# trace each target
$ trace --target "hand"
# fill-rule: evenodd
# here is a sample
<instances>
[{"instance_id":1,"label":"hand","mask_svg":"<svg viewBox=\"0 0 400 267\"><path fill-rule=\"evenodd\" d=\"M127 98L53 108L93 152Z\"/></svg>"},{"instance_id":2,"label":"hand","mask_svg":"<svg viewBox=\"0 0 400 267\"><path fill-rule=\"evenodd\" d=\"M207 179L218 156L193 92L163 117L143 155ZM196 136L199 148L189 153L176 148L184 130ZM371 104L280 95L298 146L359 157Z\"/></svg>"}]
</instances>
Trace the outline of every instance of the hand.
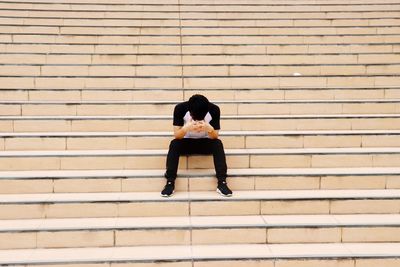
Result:
<instances>
[{"instance_id":1,"label":"hand","mask_svg":"<svg viewBox=\"0 0 400 267\"><path fill-rule=\"evenodd\" d=\"M209 123L205 122L205 131L208 133L212 132L213 131L214 131L213 125L212 127Z\"/></svg>"},{"instance_id":2,"label":"hand","mask_svg":"<svg viewBox=\"0 0 400 267\"><path fill-rule=\"evenodd\" d=\"M200 132L204 132L204 121L195 121L194 126L193 132L194 131L199 133Z\"/></svg>"},{"instance_id":3,"label":"hand","mask_svg":"<svg viewBox=\"0 0 400 267\"><path fill-rule=\"evenodd\" d=\"M200 132L207 132L207 133L212 131L215 129L207 122L205 122L204 120L202 121L197 122L198 130Z\"/></svg>"},{"instance_id":4,"label":"hand","mask_svg":"<svg viewBox=\"0 0 400 267\"><path fill-rule=\"evenodd\" d=\"M196 126L196 121L192 120L191 120L185 124L182 128L185 132L187 132L195 130Z\"/></svg>"}]
</instances>

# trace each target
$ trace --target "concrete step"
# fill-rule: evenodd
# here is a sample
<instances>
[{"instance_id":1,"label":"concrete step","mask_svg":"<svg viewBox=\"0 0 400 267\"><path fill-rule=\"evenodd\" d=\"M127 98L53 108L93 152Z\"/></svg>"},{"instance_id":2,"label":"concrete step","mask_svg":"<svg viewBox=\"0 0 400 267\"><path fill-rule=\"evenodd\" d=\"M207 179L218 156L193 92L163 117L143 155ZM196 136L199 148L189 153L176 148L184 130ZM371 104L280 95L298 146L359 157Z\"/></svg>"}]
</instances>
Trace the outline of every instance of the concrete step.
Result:
<instances>
[{"instance_id":1,"label":"concrete step","mask_svg":"<svg viewBox=\"0 0 400 267\"><path fill-rule=\"evenodd\" d=\"M319 115L326 114L368 114L372 113L387 114L393 114L400 113L400 99L371 99L367 100L363 99L355 100L299 100L295 101L291 100L254 100L248 101L240 100L222 101L216 100L212 102L220 106L221 114L228 115L273 115L280 114L284 115L311 114ZM118 116L157 115L165 115L172 114L175 106L180 101L0 101L0 115L17 116L33 116L40 115L45 116L49 114L65 116L81 116L114 115Z\"/></svg>"},{"instance_id":2,"label":"concrete step","mask_svg":"<svg viewBox=\"0 0 400 267\"><path fill-rule=\"evenodd\" d=\"M278 5L270 3L262 3L255 5L237 5L206 4L200 5L180 5L176 4L172 5L162 5L161 3L156 5L137 4L125 5L127 4L102 5L98 3L93 3L90 5L78 5L69 3L54 5L43 3L32 4L22 3L0 3L0 9L25 10L36 11L66 11L70 10L82 12L104 11L109 12L128 12L126 11L136 12L140 11L145 12L158 12L162 11L167 12L206 12L204 11L213 12L239 12L251 12L258 13L262 11L267 12L289 12L298 11L307 12L330 11L346 12L353 11L383 11L387 10L390 11L400 7L397 3L386 4L382 3L373 5L369 4L359 5L361 4L348 3L343 6L331 4L330 5L310 4L304 5L300 4L292 5L282 4Z\"/></svg>"},{"instance_id":3,"label":"concrete step","mask_svg":"<svg viewBox=\"0 0 400 267\"><path fill-rule=\"evenodd\" d=\"M350 130L346 131L336 130L330 131L220 131L220 138L223 142L225 148L233 149L248 148L322 148L379 147L400 147L400 131L396 130ZM172 131L166 132L43 132L21 133L0 133L0 151L46 150L99 150L116 149L120 150L129 149L164 149L168 147L170 142L173 138Z\"/></svg>"},{"instance_id":4,"label":"concrete step","mask_svg":"<svg viewBox=\"0 0 400 267\"><path fill-rule=\"evenodd\" d=\"M399 214L399 190L392 189L380 190L301 190L279 191L234 191L234 197L226 198L220 196L215 192L178 192L171 198L166 199L161 197L159 192L113 193L80 193L22 194L4 195L0 196L1 219L65 218L123 217L174 216L186 216L243 215L274 214L278 215L291 214L360 214L365 213L382 214L386 213Z\"/></svg>"},{"instance_id":5,"label":"concrete step","mask_svg":"<svg viewBox=\"0 0 400 267\"><path fill-rule=\"evenodd\" d=\"M380 34L384 35L389 34L400 34L400 27L396 26L351 26L344 27L340 26L328 27L263 27L256 28L242 27L231 28L233 27L226 27L222 28L218 27L197 28L165 27L156 26L143 28L137 27L98 27L76 26L72 27L66 26L43 26L21 25L3 25L0 31L1 34L41 34L52 35L56 34L67 35L111 35L109 36L120 35L134 36L137 35L178 35L181 33L184 35L224 35L250 35L254 36L259 35L316 35L320 34L327 35L339 35L343 34L350 35Z\"/></svg>"},{"instance_id":6,"label":"concrete step","mask_svg":"<svg viewBox=\"0 0 400 267\"><path fill-rule=\"evenodd\" d=\"M195 54L202 55L216 54L237 55L254 55L301 54L369 54L396 53L400 52L400 44L386 44L382 43L378 44L344 44L340 45L330 44L323 45L313 44L307 44L303 45L297 44L275 45L274 44L262 45L248 45L244 46L230 45L184 45L180 46L174 45L154 45L138 44L134 45L114 44L93 45L87 44L71 44L67 45L59 44L20 44L16 43L8 44L4 43L0 45L0 51L4 53L25 53L48 54L77 54L110 55L114 54L125 55L137 55L150 54L171 55L175 54L191 55Z\"/></svg>"},{"instance_id":7,"label":"concrete step","mask_svg":"<svg viewBox=\"0 0 400 267\"><path fill-rule=\"evenodd\" d=\"M189 11L173 11L167 12L162 10L146 11L131 11L127 10L123 11L109 11L99 10L101 11L91 10L78 12L77 10L22 10L4 9L0 10L0 16L14 17L57 18L74 18L87 19L100 18L147 19L236 19L286 19L289 17L293 19L303 19L307 18L314 19L345 18L353 19L366 18L392 18L397 16L396 11L397 13L400 8L396 7L392 8L391 4L370 10L343 10L343 8L339 11L298 11L296 6L293 11L276 11L272 10L268 11L223 11L199 11L195 10Z\"/></svg>"},{"instance_id":8,"label":"concrete step","mask_svg":"<svg viewBox=\"0 0 400 267\"><path fill-rule=\"evenodd\" d=\"M74 101L89 100L87 101L112 100L120 101L133 100L143 101L146 100L152 100L160 98L172 101L183 100L183 95L184 93L182 89L146 89L142 90L128 89L103 89L105 90L68 89L64 88L59 90L55 89L4 89L0 90L0 98L4 100L13 101L25 101L29 100L38 101L54 101L67 100ZM229 95L230 99L234 99L235 91L229 91ZM378 89L378 94L383 96L384 89Z\"/></svg>"},{"instance_id":9,"label":"concrete step","mask_svg":"<svg viewBox=\"0 0 400 267\"><path fill-rule=\"evenodd\" d=\"M306 148L284 149L225 149L227 164L230 168L306 168L377 167L400 167L400 148L384 148L376 147L374 148ZM59 151L0 151L0 170L4 171L21 170L86 170L109 169L164 169L168 150L61 150ZM209 169L214 167L212 156L206 155L181 156L179 165L181 169Z\"/></svg>"},{"instance_id":10,"label":"concrete step","mask_svg":"<svg viewBox=\"0 0 400 267\"><path fill-rule=\"evenodd\" d=\"M74 6L78 5L91 6L97 6L99 5L109 7L122 5L125 6L146 6L144 5L156 6L168 4L170 6L175 6L179 4L174 0L170 0L163 2L164 1L151 0L145 3L137 0L133 1L119 0L112 3L102 0L96 1L94 4L92 1L86 0L79 1L75 0L70 1L62 0L58 0L52 1L46 0L48 1L41 1L40 4L45 4L56 3L60 5L63 4ZM337 0L326 2L328 1L320 0L315 1L303 0L294 2L289 0L286 0L279 3L278 5L291 6L304 6L302 5L310 6L317 5L326 6L341 4L345 6L348 5L384 5L386 4L397 3L392 0L385 0L378 3L373 0L356 0L349 1ZM236 3L232 3L225 0L217 2L209 1L204 1L204 5L213 6L248 6L271 5L277 5L276 2L269 0L264 0L261 2L257 0L239 1ZM197 2L193 0L185 0L180 4L183 6L200 6ZM38 4L37 1L27 0L23 3Z\"/></svg>"},{"instance_id":11,"label":"concrete step","mask_svg":"<svg viewBox=\"0 0 400 267\"><path fill-rule=\"evenodd\" d=\"M400 89L394 85L387 87L337 87L317 88L313 87L283 88L267 88L251 89L247 88L229 89L200 89L196 90L172 88L170 89L155 88L143 89L121 89L106 88L96 89L72 88L50 89L4 89L0 90L0 96L3 101L106 101L152 101L161 97L165 101L175 101L189 99L193 94L198 93L204 94L211 100L215 99L232 100L258 100L262 99L277 100L322 100L381 99L396 99L400 98Z\"/></svg>"},{"instance_id":12,"label":"concrete step","mask_svg":"<svg viewBox=\"0 0 400 267\"><path fill-rule=\"evenodd\" d=\"M253 12L258 14L263 11L271 13L278 12L317 12L321 11L332 12L336 11L336 12L367 11L382 11L386 10L389 11L392 5L394 10L399 7L397 4L391 5L388 4L384 5L371 6L367 5L356 6L349 3L345 6L311 5L304 6L282 5L268 5L246 6L206 6L208 5L194 7L190 6L182 6L181 11L185 13L188 12L203 12L207 11L212 12L221 12L223 11L228 13L233 12Z\"/></svg>"},{"instance_id":13,"label":"concrete step","mask_svg":"<svg viewBox=\"0 0 400 267\"><path fill-rule=\"evenodd\" d=\"M293 19L289 17L285 19L238 19L205 19L200 21L196 19L187 19L179 21L179 19L149 19L145 20L137 19L114 19L110 18L94 19L90 19L68 18L64 19L50 18L26 18L6 16L0 18L0 25L20 25L41 26L52 27L50 26L65 27L96 27L101 28L116 27L140 27L145 32L148 27L162 27L166 29L173 27L179 27L180 23L182 28L199 28L218 27L222 28L227 27L246 28L255 27L259 28L261 27L265 28L282 27L292 28L297 27L311 27L315 28L320 27L337 27L341 28L348 27L388 27L400 25L400 21L397 17L387 18L365 19L361 18L357 19L342 18L330 19Z\"/></svg>"},{"instance_id":14,"label":"concrete step","mask_svg":"<svg viewBox=\"0 0 400 267\"><path fill-rule=\"evenodd\" d=\"M266 75L274 71L278 74L284 74L284 68L297 68L303 71L303 75L307 74L305 67L308 67L308 73L314 73L309 68L314 67L314 72L322 76L330 74L329 68L343 67L343 74L346 74L346 65L356 66L365 68L365 73L373 75L379 71L383 71L385 66L390 72L390 68L395 69L400 62L400 53L396 52L384 53L366 53L360 54L354 53L340 54L336 53L324 54L310 54L306 53L288 54L246 54L242 55L232 54L190 54L186 55L174 54L76 54L66 53L61 55L57 54L38 54L31 51L30 54L20 53L10 53L0 54L0 63L4 65L18 65L13 67L25 67L27 74L35 74L34 69L38 72L42 71L44 77L52 73L50 67L60 67L65 66L66 73L71 72L69 65L79 69L80 76L88 75L90 66L90 73L98 72L101 77L101 69L126 67L121 75L130 71L131 76L137 72L138 76L145 76L147 70L147 76L151 69L157 70L156 66L173 67L184 67L183 71L186 76L191 76L190 70L198 65L203 66L226 67L230 66L233 72L247 69L244 67L264 67ZM203 37L210 41L213 37ZM28 71L28 67L33 68L30 73ZM216 43L216 46L223 46ZM364 65L371 65L368 68ZM246 36L242 38L246 41ZM359 84L354 86L363 86Z\"/></svg>"},{"instance_id":15,"label":"concrete step","mask_svg":"<svg viewBox=\"0 0 400 267\"><path fill-rule=\"evenodd\" d=\"M273 44L342 44L355 44L364 43L375 44L379 43L394 44L398 44L399 34L382 34L378 35L374 34L356 35L352 34L342 35L279 35L259 35L255 36L251 35L230 35L224 36L202 35L197 36L183 35L136 35L132 36L120 35L109 36L105 35L60 35L42 34L38 35L32 34L2 34L0 39L1 43L19 43L64 44L137 44L172 44L179 45L181 38L184 45L193 44ZM394 16L389 14L391 12L384 12L382 13L375 13L383 16L387 15ZM0 16L4 16L4 12L0 10ZM398 10L393 13L397 15ZM50 12L53 14L57 14L57 12ZM251 17L255 14L249 14Z\"/></svg>"},{"instance_id":16,"label":"concrete step","mask_svg":"<svg viewBox=\"0 0 400 267\"><path fill-rule=\"evenodd\" d=\"M196 245L219 244L282 244L305 243L347 243L400 242L400 234L396 234L400 229L400 214L382 214L376 215L361 214L357 215L293 215L207 216L161 217L103 218L1 220L0 221L0 249L66 248L91 247L111 247L161 245Z\"/></svg>"},{"instance_id":17,"label":"concrete step","mask_svg":"<svg viewBox=\"0 0 400 267\"><path fill-rule=\"evenodd\" d=\"M269 88L251 89L247 88L233 89L199 89L195 90L174 88L168 89L157 89L153 88L145 89L124 89L112 88L96 89L74 88L46 89L0 89L0 98L4 101L107 101L153 101L156 99L162 99L165 101L175 101L189 99L193 94L198 93L204 94L211 100L215 99L228 100L260 100L264 99L273 100L322 100L381 99L396 99L400 98L400 89L394 85L389 87L341 87L319 88L314 87L292 88Z\"/></svg>"},{"instance_id":18,"label":"concrete step","mask_svg":"<svg viewBox=\"0 0 400 267\"><path fill-rule=\"evenodd\" d=\"M165 185L164 170L150 170L64 170L28 171L0 171L0 194L54 193L139 192L160 192ZM233 190L306 190L357 189L400 189L400 168L386 167L362 168L304 168L232 169L228 169L228 179L229 187ZM180 170L178 174L179 178L176 182L176 190L184 192L205 191L214 191L217 185L214 169Z\"/></svg>"},{"instance_id":19,"label":"concrete step","mask_svg":"<svg viewBox=\"0 0 400 267\"><path fill-rule=\"evenodd\" d=\"M142 264L147 263L153 266L194 267L231 266L235 267L244 266L264 266L268 267L277 266L298 266L298 264L306 264L311 267L339 264L338 266L352 266L356 265L361 267L370 266L380 266L395 267L399 262L399 243L374 243L370 244L358 243L351 244L280 244L262 245L258 244L236 245L204 245L182 246L165 246L93 248L45 249L2 250L0 255L2 264L11 266L18 265L30 266L40 264L52 264L56 266L64 264L71 264L72 258L76 266L115 266L122 263L129 264L140 264L136 266L149 266Z\"/></svg>"},{"instance_id":20,"label":"concrete step","mask_svg":"<svg viewBox=\"0 0 400 267\"><path fill-rule=\"evenodd\" d=\"M297 65L291 65L257 64L244 65L230 64L225 64L225 60L216 61L214 65L204 65L204 59L201 59L200 65L193 66L167 65L148 66L140 65L110 65L106 66L92 65L55 65L51 64L47 65L34 65L26 64L20 65L6 64L0 65L0 76L5 77L64 77L79 78L83 79L87 77L124 77L128 78L135 77L168 77L173 78L179 76L184 78L203 77L207 77L211 78L218 77L272 77L281 78L294 76L307 77L319 77L323 78L357 76L361 77L367 76L372 78L376 76L393 76L400 71L400 64L396 63L392 64L378 64L374 65L358 64L349 64L325 65L324 63ZM398 57L394 53L387 56ZM28 57L30 55L20 54ZM293 55L294 58L299 56Z\"/></svg>"},{"instance_id":21,"label":"concrete step","mask_svg":"<svg viewBox=\"0 0 400 267\"><path fill-rule=\"evenodd\" d=\"M132 76L128 77L124 76L119 77L107 76L64 77L48 76L39 77L35 76L17 77L0 77L0 89L64 89L66 84L72 89L106 89L112 87L119 89L173 89L182 88L195 90L198 89L240 89L244 88L253 89L264 89L267 83L269 87L279 88L316 87L323 88L362 85L368 87L383 87L398 86L399 82L399 77L394 75L372 75L371 77L366 75L359 75L345 76L279 76L274 77L266 76L249 76L245 77L237 76L208 77L197 76L183 78L180 76Z\"/></svg>"},{"instance_id":22,"label":"concrete step","mask_svg":"<svg viewBox=\"0 0 400 267\"><path fill-rule=\"evenodd\" d=\"M364 18L360 17L356 18L338 16L330 19L322 18L297 18L290 16L281 19L271 18L247 18L227 19L215 17L204 18L201 22L197 18L189 19L191 18L181 20L181 27L275 27L351 27L358 26L362 27L373 26L392 26L400 24L398 17L393 16L389 18ZM112 18L107 16L100 18L92 18L88 17L85 19L74 17L66 18L42 17L42 18L9 16L7 15L0 20L0 23L6 25L20 25L43 26L58 26L71 27L75 26L94 27L164 27L166 28L179 26L179 18L166 18L158 17L145 19L135 18L128 19L120 18ZM340 5L347 7L347 3L342 2ZM81 12L88 16L90 12ZM267 5L268 8L273 8L273 5ZM142 8L148 7L152 5L145 5ZM239 8L246 8L243 4ZM390 5L399 5L391 2ZM371 7L376 7L379 5L371 5ZM257 11L252 14L258 15ZM362 5L357 6L362 8ZM123 8L127 8L125 5Z\"/></svg>"},{"instance_id":23,"label":"concrete step","mask_svg":"<svg viewBox=\"0 0 400 267\"><path fill-rule=\"evenodd\" d=\"M213 216L260 215L313 214L400 214L400 189L370 190L301 190L235 191L233 197L224 197L215 192L200 191L196 192L176 192L173 197L167 198L161 197L159 192L101 193L77 193L9 194L0 196L1 219L68 218L123 217L153 217L176 216Z\"/></svg>"},{"instance_id":24,"label":"concrete step","mask_svg":"<svg viewBox=\"0 0 400 267\"><path fill-rule=\"evenodd\" d=\"M282 87L295 86L293 87L302 86L306 87L309 86L320 86L321 88L335 86L342 86L354 84L355 81L366 86L394 86L398 84L398 77L390 76L370 76L372 77L355 75L353 76L337 76L311 77L293 76L279 77L279 79L276 77L212 77L214 78L207 77L201 78L203 77L184 78L183 80L185 88L190 89L204 88L204 84L209 84L206 88L210 89L221 88L227 89L242 88L249 85L251 89L265 88L265 84L270 84L271 86ZM96 88L102 88L105 86L90 83L90 78L86 78L84 82L90 86L87 87ZM55 81L50 78L41 78L39 77L34 80L39 82L39 84L44 84L41 82L47 82L51 83ZM147 78L147 82L151 83L151 80ZM64 78L67 82L68 78ZM103 82L107 82L106 78ZM154 82L154 86L158 85Z\"/></svg>"},{"instance_id":25,"label":"concrete step","mask_svg":"<svg viewBox=\"0 0 400 267\"><path fill-rule=\"evenodd\" d=\"M293 19L303 19L307 18L316 19L343 18L355 19L364 18L372 18L376 19L379 15L382 18L391 18L396 17L395 10L390 11L384 10L380 11L377 10L373 11L359 11L361 12L353 11L325 12L294 12L259 12L261 13L249 12L204 12L198 11L200 12L180 12L180 19L249 19L286 19L289 17ZM68 15L60 12L57 12L61 16ZM39 12L35 12L36 16L40 16ZM134 17L138 16L131 16Z\"/></svg>"},{"instance_id":26,"label":"concrete step","mask_svg":"<svg viewBox=\"0 0 400 267\"><path fill-rule=\"evenodd\" d=\"M388 33L388 29L384 29L384 27L395 27L400 25L399 18L383 19L348 19L344 18L330 19L295 19L288 18L279 20L263 19L232 20L206 19L201 22L195 19L191 19L181 20L181 27L184 31L203 29L209 29L213 30L216 28L240 29L247 30L251 33L256 29L263 29L267 31L275 28L292 29L305 29L305 31L322 28L327 30L318 32L328 34L333 32L340 33L348 33L345 29L352 28L356 30L367 29L378 29L381 31L365 31L368 33ZM0 19L0 25L8 26L4 29L10 29L17 34L23 32L30 33L34 32L26 29L22 31L11 27L20 26L25 27L30 26L34 30L38 30L38 33L87 33L80 31L74 31L80 29L94 28L97 32L97 28L103 28L105 33L109 33L110 28L115 28L121 30L116 32L129 33L133 34L138 33L152 33L157 29L163 28L167 31L157 31L157 33L168 34L169 30L173 31L180 26L178 19L150 19L146 20L134 19L129 20L125 19L110 19L108 18L83 20L78 18L74 19L40 18L25 18L5 16ZM132 28L131 31L123 30ZM140 31L135 31L136 28L142 30ZM61 29L56 29L57 26Z\"/></svg>"},{"instance_id":27,"label":"concrete step","mask_svg":"<svg viewBox=\"0 0 400 267\"><path fill-rule=\"evenodd\" d=\"M261 131L272 130L276 131L295 130L400 130L400 114L335 114L333 115L247 115L221 116L221 128L227 131ZM101 131L105 132L128 131L139 131L143 132L154 131L172 131L172 116L156 116L0 116L0 123L1 126L0 131L5 132L76 132Z\"/></svg>"}]
</instances>

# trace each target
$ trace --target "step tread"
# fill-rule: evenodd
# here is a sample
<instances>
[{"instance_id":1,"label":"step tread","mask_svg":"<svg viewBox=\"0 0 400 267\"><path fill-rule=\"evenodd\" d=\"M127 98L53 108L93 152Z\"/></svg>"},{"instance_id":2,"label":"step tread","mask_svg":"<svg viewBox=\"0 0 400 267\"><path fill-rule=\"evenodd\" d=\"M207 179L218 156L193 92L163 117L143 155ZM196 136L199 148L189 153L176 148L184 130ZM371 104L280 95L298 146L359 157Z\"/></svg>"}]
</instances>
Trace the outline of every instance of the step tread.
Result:
<instances>
[{"instance_id":1,"label":"step tread","mask_svg":"<svg viewBox=\"0 0 400 267\"><path fill-rule=\"evenodd\" d=\"M168 198L161 197L159 192L126 192L104 193L52 193L30 194L12 194L0 195L0 204L56 203L107 202L184 202L189 201L193 202L212 201L251 201L274 200L303 200L342 199L362 200L367 199L400 199L400 189L369 189L367 190L265 190L243 191L235 191L232 197L223 197L215 192L206 191L186 192L177 192L172 197Z\"/></svg>"},{"instance_id":2,"label":"step tread","mask_svg":"<svg viewBox=\"0 0 400 267\"><path fill-rule=\"evenodd\" d=\"M400 153L400 147L356 147L354 148L288 148L266 149L225 149L225 154L228 155L291 155L320 154L395 154ZM166 156L169 150L163 149L130 150L126 150L59 150L39 151L35 150L31 151L27 150L21 151L0 151L0 158L5 157L32 157L55 156L69 157L74 156L78 157L81 156Z\"/></svg>"},{"instance_id":3,"label":"step tread","mask_svg":"<svg viewBox=\"0 0 400 267\"><path fill-rule=\"evenodd\" d=\"M225 131L221 130L219 133L220 136L264 136L287 135L356 135L360 134L367 135L383 134L384 135L396 135L400 134L400 130L392 130L387 130L307 130L269 131ZM168 137L172 137L173 135L171 131L159 131L155 132L153 131L145 132L147 131L137 132L133 131L125 132L99 132L93 131L95 132L21 132L0 132L0 137L60 137L79 136L88 137L131 136L149 136Z\"/></svg>"},{"instance_id":4,"label":"step tread","mask_svg":"<svg viewBox=\"0 0 400 267\"><path fill-rule=\"evenodd\" d=\"M305 259L320 258L328 259L341 258L369 258L374 257L379 258L400 256L400 243L340 243L326 244L317 243L313 244L271 244L267 245L261 244L221 245L166 246L151 246L88 248L37 249L0 250L0 264L57 263L76 263L117 262L154 261L158 260L169 261L177 261L206 260L241 259L245 260L254 259L278 259L301 258Z\"/></svg>"},{"instance_id":5,"label":"step tread","mask_svg":"<svg viewBox=\"0 0 400 267\"><path fill-rule=\"evenodd\" d=\"M258 168L250 169L228 169L228 174L230 177L241 176L296 176L302 175L311 176L319 175L323 176L332 175L343 176L360 175L364 176L373 175L400 175L400 167L363 167L359 168L355 167L353 168L268 168L262 169ZM164 177L165 170L158 170L154 169L150 170L144 170L60 170L32 171L0 171L0 179L26 179L67 178L121 178L130 177L139 178ZM179 176L192 177L214 176L215 172L213 169L198 169L194 170L179 170Z\"/></svg>"},{"instance_id":6,"label":"step tread","mask_svg":"<svg viewBox=\"0 0 400 267\"><path fill-rule=\"evenodd\" d=\"M287 87L283 86L278 88L279 87L253 88L236 88L232 89L228 88L214 88L210 89L204 88L188 89L186 90L207 91L211 90L226 91L254 91L285 90L346 90L369 89L399 89L400 87L395 85L377 86L349 86L331 86L321 87L309 86ZM140 87L134 88L109 87L99 88L66 88L68 87L60 88L39 88L5 88L1 91L69 91L67 90L76 91L133 91L131 92L140 91L168 91L166 92L182 91L182 88L161 88L157 87L141 88ZM339 46L350 46L355 44L343 44ZM79 44L82 46L94 46L89 44ZM107 44L98 44L97 46L107 46ZM267 44L264 46L274 46L274 44ZM290 46L290 44L285 44L286 46ZM15 45L22 45L17 43ZM130 44L125 44L128 46Z\"/></svg>"},{"instance_id":7,"label":"step tread","mask_svg":"<svg viewBox=\"0 0 400 267\"><path fill-rule=\"evenodd\" d=\"M213 100L213 103L218 104L274 104L279 103L283 104L292 103L309 104L318 103L399 103L400 99L395 98L387 99L372 99L352 99L340 100L342 99L327 100L323 99L319 100L259 100ZM128 101L106 100L102 101L94 100L91 101L87 100L75 101L67 100L69 101L41 100L30 100L28 101L0 101L0 105L21 104L61 104L65 105L76 104L104 104L102 105L111 104L135 104L139 105L144 104L158 105L163 104L177 104L182 101Z\"/></svg>"},{"instance_id":8,"label":"step tread","mask_svg":"<svg viewBox=\"0 0 400 267\"><path fill-rule=\"evenodd\" d=\"M185 1L179 5L184 6L200 6L204 5L209 6L221 6L221 5L230 7L233 6L240 6L244 5L249 6L304 6L325 6L338 5L338 3L343 3L344 6L349 5L363 5L367 6L372 5L384 5L393 3L393 4L397 3L389 0L373 3L370 1L351 1L347 2L339 1L311 1L301 1L297 3L290 1L285 1L281 3L277 3L272 1L266 1L259 3L256 1L239 1L236 3L224 2L221 4L216 3L212 1L207 2L204 4L198 4L192 1ZM55 1L41 0L40 3L43 4L52 4L55 2L58 4L65 4L73 6L79 5L83 4L87 6L143 6L162 6L166 3L172 6L177 6L176 1L149 1L148 3L143 1L116 1L112 2L100 1L94 3L87 0L75 1L67 1L69 0L59 1L61 0ZM38 4L38 1L30 0L25 0L23 1L17 1L17 3L21 3ZM14 1L3 1L6 3L12 2Z\"/></svg>"},{"instance_id":9,"label":"step tread","mask_svg":"<svg viewBox=\"0 0 400 267\"><path fill-rule=\"evenodd\" d=\"M93 218L49 219L0 220L0 232L41 231L80 230L78 231L91 230L136 230L161 229L194 228L198 229L211 228L249 228L256 227L281 228L324 227L400 227L400 214L358 214L356 215L276 215L224 216L195 216L173 217L145 217Z\"/></svg>"},{"instance_id":10,"label":"step tread","mask_svg":"<svg viewBox=\"0 0 400 267\"><path fill-rule=\"evenodd\" d=\"M102 119L143 119L147 120L158 119L172 119L172 115L148 115L144 116L136 115L107 115L85 116L78 115L70 116L61 115L53 116L42 116L44 115L32 116L19 115L17 116L1 116L0 120L79 120ZM312 114L298 115L222 115L220 119L258 119L279 118L277 119L286 118L294 118L292 119L301 118L343 118L391 118L395 117L396 118L400 117L400 114L396 113L379 114L375 113L369 114L328 114L316 115Z\"/></svg>"}]
</instances>

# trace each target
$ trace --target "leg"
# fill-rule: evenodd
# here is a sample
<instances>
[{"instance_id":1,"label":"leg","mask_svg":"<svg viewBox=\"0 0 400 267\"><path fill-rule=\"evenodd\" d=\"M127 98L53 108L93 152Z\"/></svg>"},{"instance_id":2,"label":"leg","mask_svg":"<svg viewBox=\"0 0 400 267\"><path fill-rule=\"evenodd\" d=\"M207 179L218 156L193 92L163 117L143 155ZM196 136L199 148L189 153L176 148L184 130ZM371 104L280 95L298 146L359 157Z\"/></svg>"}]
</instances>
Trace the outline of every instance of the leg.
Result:
<instances>
[{"instance_id":1,"label":"leg","mask_svg":"<svg viewBox=\"0 0 400 267\"><path fill-rule=\"evenodd\" d=\"M217 192L226 197L232 196L232 192L227 185L226 180L227 174L227 170L226 159L222 142L218 139L210 139L204 142L209 143L203 145L201 151L205 154L213 154L214 163L216 174L218 181Z\"/></svg>"},{"instance_id":2,"label":"leg","mask_svg":"<svg viewBox=\"0 0 400 267\"><path fill-rule=\"evenodd\" d=\"M191 151L192 146L191 143L192 143L190 139L173 139L170 144L166 162L166 170L165 177L166 177L168 181L174 182L177 176L177 172L178 168L180 155L185 154L189 154Z\"/></svg>"},{"instance_id":3,"label":"leg","mask_svg":"<svg viewBox=\"0 0 400 267\"><path fill-rule=\"evenodd\" d=\"M205 138L203 139L197 139L196 142L197 142L196 146L194 146L196 149L195 153L202 154L211 154L213 155L214 165L216 173L217 178L219 182L225 181L227 176L227 167L223 144L220 139L211 139Z\"/></svg>"},{"instance_id":4,"label":"leg","mask_svg":"<svg viewBox=\"0 0 400 267\"><path fill-rule=\"evenodd\" d=\"M170 142L170 144L166 162L166 170L165 177L166 177L168 181L173 182L175 181L177 174L178 167L179 163L179 160L183 144L183 139L175 139Z\"/></svg>"},{"instance_id":5,"label":"leg","mask_svg":"<svg viewBox=\"0 0 400 267\"><path fill-rule=\"evenodd\" d=\"M185 144L186 141L183 139L173 139L170 144L166 162L166 168L165 177L167 180L167 182L164 188L161 192L161 196L166 197L173 195L175 187L175 180L177 176L177 170L178 168L180 155L184 152Z\"/></svg>"},{"instance_id":6,"label":"leg","mask_svg":"<svg viewBox=\"0 0 400 267\"><path fill-rule=\"evenodd\" d=\"M225 181L227 176L227 167L223 144L222 144L221 140L217 139L213 139L211 143L213 157L215 170L216 171L216 175L219 182Z\"/></svg>"},{"instance_id":7,"label":"leg","mask_svg":"<svg viewBox=\"0 0 400 267\"><path fill-rule=\"evenodd\" d=\"M175 139L171 141L167 158L166 167L167 169L165 175L167 179L167 184L161 194L162 196L167 197L172 195L174 191L174 183L177 176L177 172L178 168L180 155L185 154L212 154L213 156L215 169L218 180L218 186L217 191L224 196L232 196L232 191L228 187L226 183L227 171L226 159L222 142L218 139L210 139Z\"/></svg>"}]
</instances>

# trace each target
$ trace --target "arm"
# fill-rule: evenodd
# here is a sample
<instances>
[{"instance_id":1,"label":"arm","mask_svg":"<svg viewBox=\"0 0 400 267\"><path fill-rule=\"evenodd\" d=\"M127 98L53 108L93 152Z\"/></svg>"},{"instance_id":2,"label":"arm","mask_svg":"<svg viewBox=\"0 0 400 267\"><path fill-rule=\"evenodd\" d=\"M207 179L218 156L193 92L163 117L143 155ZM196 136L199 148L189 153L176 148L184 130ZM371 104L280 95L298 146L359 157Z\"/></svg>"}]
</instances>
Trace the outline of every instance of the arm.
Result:
<instances>
[{"instance_id":1,"label":"arm","mask_svg":"<svg viewBox=\"0 0 400 267\"><path fill-rule=\"evenodd\" d=\"M174 126L174 135L176 139L180 139L184 138L184 137L188 131L192 130L194 123L195 122L191 121L189 122L183 126Z\"/></svg>"},{"instance_id":2,"label":"arm","mask_svg":"<svg viewBox=\"0 0 400 267\"><path fill-rule=\"evenodd\" d=\"M184 114L186 111L186 110L183 103L179 103L181 104L176 105L174 109L173 116L173 125L174 137L177 139L181 139L185 136L189 129L184 125Z\"/></svg>"},{"instance_id":3,"label":"arm","mask_svg":"<svg viewBox=\"0 0 400 267\"><path fill-rule=\"evenodd\" d=\"M174 126L174 135L176 139L180 139L184 138L184 137L186 134L188 130L187 129L187 128L180 126Z\"/></svg>"},{"instance_id":4,"label":"arm","mask_svg":"<svg viewBox=\"0 0 400 267\"><path fill-rule=\"evenodd\" d=\"M206 123L205 126L206 132L207 130L208 136L212 139L218 139L219 135L219 130L215 130L210 124Z\"/></svg>"},{"instance_id":5,"label":"arm","mask_svg":"<svg viewBox=\"0 0 400 267\"><path fill-rule=\"evenodd\" d=\"M217 139L219 135L219 130L215 130L210 124L203 121L201 122L197 122L191 121L183 126L174 126L174 135L176 139L180 139L184 138L184 137L188 131L206 131L211 139Z\"/></svg>"},{"instance_id":6,"label":"arm","mask_svg":"<svg viewBox=\"0 0 400 267\"><path fill-rule=\"evenodd\" d=\"M220 110L218 106L214 105L213 106L213 107L210 111L211 116L212 114L212 119L209 123L205 123L205 129L208 134L209 138L213 139L217 139L219 137L220 121Z\"/></svg>"},{"instance_id":7,"label":"arm","mask_svg":"<svg viewBox=\"0 0 400 267\"><path fill-rule=\"evenodd\" d=\"M201 131L205 131L207 132L210 139L217 139L219 135L219 130L215 130L213 126L210 124L204 121L203 121L199 123L199 126Z\"/></svg>"}]
</instances>

